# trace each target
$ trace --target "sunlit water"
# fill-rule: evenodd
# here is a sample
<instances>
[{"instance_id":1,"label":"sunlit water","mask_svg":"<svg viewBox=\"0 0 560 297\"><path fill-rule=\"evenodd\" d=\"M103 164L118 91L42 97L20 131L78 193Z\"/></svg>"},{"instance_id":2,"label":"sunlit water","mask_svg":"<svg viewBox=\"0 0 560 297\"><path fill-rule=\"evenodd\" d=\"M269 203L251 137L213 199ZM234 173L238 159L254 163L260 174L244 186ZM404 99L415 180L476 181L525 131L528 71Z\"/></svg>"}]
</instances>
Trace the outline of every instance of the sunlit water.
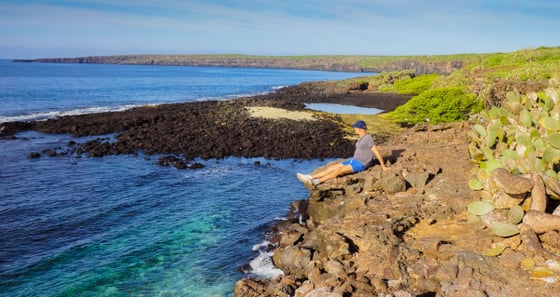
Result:
<instances>
[{"instance_id":1,"label":"sunlit water","mask_svg":"<svg viewBox=\"0 0 560 297\"><path fill-rule=\"evenodd\" d=\"M247 275L237 271L240 266L259 256L259 250L252 248L262 242L268 229L288 212L290 201L307 198L308 191L295 179L295 171L307 172L325 161L275 160L234 158L200 161L207 167L197 170L182 170L156 165L158 156L113 156L94 158L67 156L27 158L28 153L55 148L64 148L69 141L83 142L68 135L50 135L30 131L17 134L16 140L0 140L0 296L233 296L234 282ZM279 86L314 80L338 79L358 74L279 70L194 68L144 66L29 64L16 64L4 61L0 63L0 118L38 118L86 109L115 109L121 106L202 100L206 98L232 98L238 95L268 92ZM255 270L262 275L273 272L271 267Z\"/></svg>"},{"instance_id":2,"label":"sunlit water","mask_svg":"<svg viewBox=\"0 0 560 297\"><path fill-rule=\"evenodd\" d=\"M304 105L308 109L325 112L336 114L366 114L370 115L377 114L384 111L379 109L373 108L369 108L350 105L337 104L329 103L308 103Z\"/></svg>"}]
</instances>

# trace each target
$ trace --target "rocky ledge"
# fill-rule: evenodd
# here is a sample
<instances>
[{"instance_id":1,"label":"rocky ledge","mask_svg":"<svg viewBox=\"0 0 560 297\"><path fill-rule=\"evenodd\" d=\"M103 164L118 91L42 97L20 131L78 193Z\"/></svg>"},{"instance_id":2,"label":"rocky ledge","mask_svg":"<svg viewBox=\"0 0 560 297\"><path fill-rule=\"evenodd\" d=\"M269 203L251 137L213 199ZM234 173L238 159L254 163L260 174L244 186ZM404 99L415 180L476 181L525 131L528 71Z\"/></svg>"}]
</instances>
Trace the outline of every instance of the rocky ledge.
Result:
<instances>
[{"instance_id":1,"label":"rocky ledge","mask_svg":"<svg viewBox=\"0 0 560 297\"><path fill-rule=\"evenodd\" d=\"M468 221L467 206L480 198L467 186L473 165L469 159L467 131L471 128L468 123L414 127L379 146L382 153L392 164L387 172L377 166L358 174L349 175L310 189L310 198L292 203L292 212L301 214L306 224L301 224L296 220L277 226L278 237L274 240L273 263L285 273L273 279L249 278L238 281L235 287L235 296L272 296L321 297L379 296L400 297L423 296L472 296L479 297L518 296L558 296L560 285L555 277L560 269L560 236L557 230L535 234L531 228L525 228L519 235L504 239L497 236L483 223ZM494 247L501 247L501 253L491 253Z\"/></svg>"}]
</instances>

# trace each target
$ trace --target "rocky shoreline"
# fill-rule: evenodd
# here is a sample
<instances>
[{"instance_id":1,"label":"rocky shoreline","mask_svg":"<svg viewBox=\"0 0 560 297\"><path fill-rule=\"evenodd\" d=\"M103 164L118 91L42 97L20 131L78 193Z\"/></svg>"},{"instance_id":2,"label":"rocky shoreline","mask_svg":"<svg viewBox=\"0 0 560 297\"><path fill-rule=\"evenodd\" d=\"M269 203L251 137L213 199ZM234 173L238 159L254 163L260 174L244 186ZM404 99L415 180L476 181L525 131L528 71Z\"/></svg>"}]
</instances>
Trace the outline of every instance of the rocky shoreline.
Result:
<instances>
[{"instance_id":1,"label":"rocky shoreline","mask_svg":"<svg viewBox=\"0 0 560 297\"><path fill-rule=\"evenodd\" d=\"M468 154L470 122L453 124L417 126L391 137L378 137L380 152L391 165L389 171L383 171L377 166L359 174L349 175L310 189L309 199L292 202L293 219L275 227L272 243L274 250L273 263L285 273L275 279L247 278L239 281L234 290L235 296L290 296L305 297L328 296L339 297L362 296L406 297L453 296L555 296L560 289L556 274L549 275L547 269L535 274L523 268L527 259L531 259L537 267L551 267L560 271L560 234L555 230L538 235L525 231L522 245L519 236L503 239L482 224L469 222L467 215L467 206L480 198L468 186L473 165ZM222 158L231 156L278 158L335 158L351 155L354 143L347 136L340 118L334 115L316 114L312 120L269 119L251 115L251 108L272 107L290 111L304 111L304 103L336 103L372 107L389 111L406 102L410 96L333 88L333 84L322 82L288 87L269 94L227 101L213 101L141 107L126 111L66 117L40 122L0 123L0 138L15 138L18 131L33 130L49 133L67 133L77 136L99 136L84 143L70 143L65 148L47 148L41 152L31 152L29 157L68 155L99 157L115 154L134 154L140 152L165 155L158 163L186 169L200 168L200 164L191 162L196 158ZM499 257L487 254L490 247L508 245Z\"/></svg>"},{"instance_id":2,"label":"rocky shoreline","mask_svg":"<svg viewBox=\"0 0 560 297\"><path fill-rule=\"evenodd\" d=\"M77 137L98 135L102 137L82 143L69 143L67 148L51 148L42 153L50 156L74 154L80 156L98 157L117 154L133 154L141 151L147 154L167 154L182 158L185 163L198 157L204 159L233 156L248 157L260 157L280 159L293 158L299 159L322 158L332 158L352 154L353 144L348 139L339 119L331 115L315 115L316 121L297 121L285 119L274 120L251 116L249 107L274 107L292 111L304 111L304 103L320 102L350 104L387 110L391 110L407 101L411 97L391 94L343 91L330 89L323 83L305 83L300 85L284 88L273 93L251 97L225 101L210 101L140 107L125 111L71 116L46 121L5 123L1 124L0 137L9 138L19 131L26 130L34 130L47 133L67 133ZM30 157L40 157L42 152L33 152Z\"/></svg>"},{"instance_id":3,"label":"rocky shoreline","mask_svg":"<svg viewBox=\"0 0 560 297\"><path fill-rule=\"evenodd\" d=\"M364 172L339 178L310 189L310 198L292 203L292 213L299 213L306 222L302 225L295 219L277 227L274 248L273 263L285 273L273 279L249 278L238 281L235 288L235 296L281 296L312 297L381 296L385 297L472 296L478 297L527 296L558 296L560 285L554 274L560 264L560 236L557 230L536 234L528 227L520 235L505 239L497 236L480 222L474 223L467 218L467 207L470 202L478 200L477 193L468 187L471 170L474 166L469 157L467 148L469 141L467 133L471 128L469 122L432 126L419 126L412 128L380 145L380 151L392 164L388 171L382 171L378 165ZM491 251L499 246L503 252L498 256ZM529 259L536 268L528 268Z\"/></svg>"}]
</instances>

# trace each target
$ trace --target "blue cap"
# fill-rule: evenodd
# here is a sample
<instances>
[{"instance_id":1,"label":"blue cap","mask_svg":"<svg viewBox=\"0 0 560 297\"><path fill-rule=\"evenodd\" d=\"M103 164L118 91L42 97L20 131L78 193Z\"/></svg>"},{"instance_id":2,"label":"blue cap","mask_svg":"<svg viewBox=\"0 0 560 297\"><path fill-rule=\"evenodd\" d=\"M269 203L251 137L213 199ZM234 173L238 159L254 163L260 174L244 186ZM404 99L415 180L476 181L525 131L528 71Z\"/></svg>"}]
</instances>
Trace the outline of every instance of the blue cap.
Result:
<instances>
[{"instance_id":1,"label":"blue cap","mask_svg":"<svg viewBox=\"0 0 560 297\"><path fill-rule=\"evenodd\" d=\"M365 122L361 120L356 121L353 125L350 126L354 128L366 129L367 127L367 126Z\"/></svg>"}]
</instances>

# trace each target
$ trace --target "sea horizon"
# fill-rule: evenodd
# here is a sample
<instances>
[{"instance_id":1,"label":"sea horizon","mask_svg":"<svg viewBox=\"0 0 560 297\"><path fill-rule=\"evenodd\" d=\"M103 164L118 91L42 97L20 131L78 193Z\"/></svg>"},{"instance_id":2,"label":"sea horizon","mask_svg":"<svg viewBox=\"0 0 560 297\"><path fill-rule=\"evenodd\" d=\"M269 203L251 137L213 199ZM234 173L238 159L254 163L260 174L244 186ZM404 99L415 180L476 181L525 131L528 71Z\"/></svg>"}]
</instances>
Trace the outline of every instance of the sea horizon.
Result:
<instances>
[{"instance_id":1,"label":"sea horizon","mask_svg":"<svg viewBox=\"0 0 560 297\"><path fill-rule=\"evenodd\" d=\"M16 62L0 59L0 67L5 68L10 65L20 65L20 73L23 77L27 75L39 83L26 85L27 90L17 89L23 86L11 81L6 70L0 69L0 85L6 92L0 99L4 107L0 112L0 123L5 122L44 120L65 116L127 110L132 108L144 106L152 106L171 103L182 103L195 101L228 100L265 94L276 91L278 89L303 82L332 79L336 80L363 75L363 73L339 72L331 72L312 70L302 70L224 67L139 65L101 64L29 63ZM39 102L46 99L40 97L42 91L51 87L52 81L56 81L56 77L40 77L48 74L48 70L42 68L69 68L71 72L80 67L87 67L100 68L108 75L115 76L114 81L120 78L112 73L110 69L140 69L148 77L153 73L152 68L161 69L172 69L177 71L165 71L173 75L160 90L148 90L141 94L134 92L130 89L140 86L147 77L137 76L132 79L122 88L113 88L116 82L97 77L90 77L87 72L78 73L78 77L69 77L77 84L81 83L83 87L69 86L62 90L57 90L63 102L60 106L53 106L51 102ZM235 81L233 77L224 88L220 88L213 93L207 93L203 90L195 88L208 88L196 77L187 76L181 77L180 70L195 69L206 79L212 79L218 75L223 74L229 77L228 69L247 73L247 75L267 79L266 75L275 72L283 76L285 84L280 83L276 84L271 80L250 87L246 81ZM63 100L74 100L68 96L77 96L81 99L93 100L88 104L76 104L73 108ZM179 92L171 90L173 81L182 78L188 80L189 86L181 87ZM26 92L26 98L19 98L36 101L31 103L18 101L17 92ZM87 86L92 83L103 84L99 90L92 89ZM127 98L120 98L119 102L110 101L121 92ZM39 73L26 73L24 69L39 69ZM66 69L58 69L56 75L64 75ZM217 77L217 83L225 78ZM190 94L179 94L190 90ZM308 74L311 80L304 79ZM167 79L160 76L154 79ZM78 92L87 92L78 96ZM63 80L64 76L58 78Z\"/></svg>"}]
</instances>

